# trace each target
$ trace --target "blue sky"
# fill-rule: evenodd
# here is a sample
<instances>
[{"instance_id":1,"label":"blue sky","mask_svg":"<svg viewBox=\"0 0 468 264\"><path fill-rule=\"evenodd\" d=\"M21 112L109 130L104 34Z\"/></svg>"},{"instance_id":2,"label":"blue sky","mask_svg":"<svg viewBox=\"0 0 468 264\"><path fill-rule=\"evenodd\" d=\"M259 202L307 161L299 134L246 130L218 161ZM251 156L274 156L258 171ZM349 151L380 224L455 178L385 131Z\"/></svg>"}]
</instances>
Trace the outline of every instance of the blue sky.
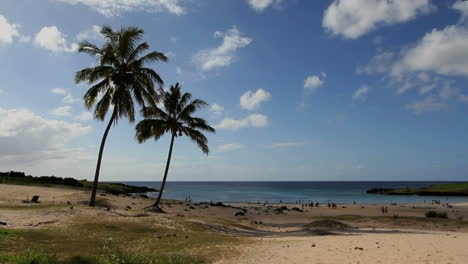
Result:
<instances>
[{"instance_id":1,"label":"blue sky","mask_svg":"<svg viewBox=\"0 0 468 264\"><path fill-rule=\"evenodd\" d=\"M153 65L168 86L180 81L183 89L211 104L199 114L217 128L217 134L208 136L211 152L208 157L186 139L177 139L169 180L467 180L468 105L468 25L464 18L468 15L468 3L457 1L411 0L329 0L317 1L295 0L152 0L4 0L0 4L0 171L21 170L36 175L54 175L92 179L99 144L105 124L91 118L80 99L88 86L74 83L73 76L76 71L96 63L91 57L76 53L76 43L84 39L100 44L103 40L98 31L103 24L115 27L135 25L145 29L145 39L154 50L166 53L171 61ZM167 137L157 142L135 143L133 125L122 119L111 131L106 145L101 174L103 180L161 180L169 143Z\"/></svg>"}]
</instances>

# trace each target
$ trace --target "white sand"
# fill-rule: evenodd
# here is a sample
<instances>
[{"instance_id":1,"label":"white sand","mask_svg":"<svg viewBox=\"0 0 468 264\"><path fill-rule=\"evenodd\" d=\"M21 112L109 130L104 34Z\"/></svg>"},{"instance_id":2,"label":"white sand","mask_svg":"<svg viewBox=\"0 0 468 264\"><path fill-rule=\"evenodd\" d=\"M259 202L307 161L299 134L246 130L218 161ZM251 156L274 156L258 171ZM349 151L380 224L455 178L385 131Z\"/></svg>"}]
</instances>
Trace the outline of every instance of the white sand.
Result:
<instances>
[{"instance_id":1,"label":"white sand","mask_svg":"<svg viewBox=\"0 0 468 264\"><path fill-rule=\"evenodd\" d=\"M311 263L318 264L345 264L349 263L372 264L376 263L387 264L413 264L422 263L427 264L431 263L438 264L468 264L468 233L429 233L427 234L372 234L349 236L331 236L309 237L268 238L258 239L257 243L242 248L241 256L231 259L220 260L217 264L295 264ZM355 249L357 247L363 248L363 250Z\"/></svg>"}]
</instances>

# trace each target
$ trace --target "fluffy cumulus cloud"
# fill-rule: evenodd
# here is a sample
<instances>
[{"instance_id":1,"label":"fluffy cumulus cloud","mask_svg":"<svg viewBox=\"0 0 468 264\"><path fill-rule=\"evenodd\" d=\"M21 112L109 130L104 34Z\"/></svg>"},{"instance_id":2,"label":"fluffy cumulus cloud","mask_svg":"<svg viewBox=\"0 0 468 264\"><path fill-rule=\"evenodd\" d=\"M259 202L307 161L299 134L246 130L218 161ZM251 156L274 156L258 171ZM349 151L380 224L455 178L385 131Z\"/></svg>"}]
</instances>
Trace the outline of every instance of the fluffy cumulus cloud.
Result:
<instances>
[{"instance_id":1,"label":"fluffy cumulus cloud","mask_svg":"<svg viewBox=\"0 0 468 264\"><path fill-rule=\"evenodd\" d=\"M82 111L79 115L75 117L76 120L83 121L88 121L93 119L93 114L91 112L87 111Z\"/></svg>"},{"instance_id":2,"label":"fluffy cumulus cloud","mask_svg":"<svg viewBox=\"0 0 468 264\"><path fill-rule=\"evenodd\" d=\"M74 5L82 4L91 8L106 16L112 16L119 15L124 12L139 11L151 12L152 13L166 11L177 15L181 15L186 13L185 9L180 3L183 1L179 0L56 0L54 1L62 2Z\"/></svg>"},{"instance_id":3,"label":"fluffy cumulus cloud","mask_svg":"<svg viewBox=\"0 0 468 264\"><path fill-rule=\"evenodd\" d=\"M428 33L413 47L406 51L400 61L393 66L392 74L397 76L407 72L429 71L444 75L461 75L468 76L468 53L465 51L468 44L468 28L462 25L452 25L440 30L435 29Z\"/></svg>"},{"instance_id":4,"label":"fluffy cumulus cloud","mask_svg":"<svg viewBox=\"0 0 468 264\"><path fill-rule=\"evenodd\" d=\"M49 27L43 27L36 35L34 39L34 43L40 47L51 51L56 53L63 52L73 52L77 50L78 46L76 43L69 43L65 38L64 34L60 32L56 26Z\"/></svg>"},{"instance_id":5,"label":"fluffy cumulus cloud","mask_svg":"<svg viewBox=\"0 0 468 264\"><path fill-rule=\"evenodd\" d=\"M362 101L366 101L368 96L369 90L370 90L368 86L366 85L364 85L360 87L353 93L352 98L354 100Z\"/></svg>"},{"instance_id":6,"label":"fluffy cumulus cloud","mask_svg":"<svg viewBox=\"0 0 468 264\"><path fill-rule=\"evenodd\" d=\"M20 37L19 28L20 26L16 24L9 23L9 22L4 16L0 15L0 43L9 44L13 42L15 38L16 38Z\"/></svg>"},{"instance_id":7,"label":"fluffy cumulus cloud","mask_svg":"<svg viewBox=\"0 0 468 264\"><path fill-rule=\"evenodd\" d=\"M229 66L233 61L235 57L235 52L239 49L244 47L248 45L252 42L252 38L244 37L243 34L234 26L226 32L220 32L218 31L214 33L215 38L222 38L223 40L220 46L210 49L205 49L198 52L194 55L192 59L194 63L198 65L201 69L206 71L211 70L217 68Z\"/></svg>"},{"instance_id":8,"label":"fluffy cumulus cloud","mask_svg":"<svg viewBox=\"0 0 468 264\"><path fill-rule=\"evenodd\" d=\"M265 127L269 124L267 116L260 114L253 114L241 119L224 118L219 124L214 127L217 129L222 129L237 130L242 128L251 127L257 128L261 127Z\"/></svg>"},{"instance_id":9,"label":"fluffy cumulus cloud","mask_svg":"<svg viewBox=\"0 0 468 264\"><path fill-rule=\"evenodd\" d=\"M221 105L217 104L212 104L210 107L210 111L214 113L216 115L221 115L223 113L224 109L225 108Z\"/></svg>"},{"instance_id":10,"label":"fluffy cumulus cloud","mask_svg":"<svg viewBox=\"0 0 468 264\"><path fill-rule=\"evenodd\" d=\"M271 99L271 94L268 92L262 89L258 89L256 92L248 91L241 96L240 99L240 104L243 109L249 110L253 110L258 108L262 102L263 102L267 101Z\"/></svg>"},{"instance_id":11,"label":"fluffy cumulus cloud","mask_svg":"<svg viewBox=\"0 0 468 264\"><path fill-rule=\"evenodd\" d=\"M464 20L468 15L468 2L466 1L462 1L458 0L460 1L455 2L453 6L454 9L460 12L461 12L462 16L462 20Z\"/></svg>"},{"instance_id":12,"label":"fluffy cumulus cloud","mask_svg":"<svg viewBox=\"0 0 468 264\"><path fill-rule=\"evenodd\" d=\"M63 95L64 96L62 100L63 103L67 104L71 104L79 101L78 99L74 97L71 93L67 92L65 89L59 88L53 88L51 91L51 93L59 95Z\"/></svg>"},{"instance_id":13,"label":"fluffy cumulus cloud","mask_svg":"<svg viewBox=\"0 0 468 264\"><path fill-rule=\"evenodd\" d=\"M90 29L80 32L76 35L76 39L79 41L83 41L85 40L89 41L96 40L101 40L103 39L103 35L99 32L101 32L101 27L96 25L93 25Z\"/></svg>"},{"instance_id":14,"label":"fluffy cumulus cloud","mask_svg":"<svg viewBox=\"0 0 468 264\"><path fill-rule=\"evenodd\" d=\"M323 85L325 81L326 75L325 73L322 73L321 76L313 75L308 76L304 81L304 89L307 91L312 92L314 91Z\"/></svg>"},{"instance_id":15,"label":"fluffy cumulus cloud","mask_svg":"<svg viewBox=\"0 0 468 264\"><path fill-rule=\"evenodd\" d=\"M232 143L228 144L224 144L217 147L217 149L219 152L223 152L237 150L243 148L243 145L236 143Z\"/></svg>"},{"instance_id":16,"label":"fluffy cumulus cloud","mask_svg":"<svg viewBox=\"0 0 468 264\"><path fill-rule=\"evenodd\" d=\"M322 23L323 27L334 35L340 35L349 39L356 39L369 32L374 30L380 26L385 25L390 25L409 21L415 18L419 15L427 14L436 9L429 0L340 0L334 0L330 6L325 11Z\"/></svg>"},{"instance_id":17,"label":"fluffy cumulus cloud","mask_svg":"<svg viewBox=\"0 0 468 264\"><path fill-rule=\"evenodd\" d=\"M49 114L56 116L64 117L65 116L70 116L71 114L71 107L69 106L60 106L62 107L58 107L50 111Z\"/></svg>"},{"instance_id":18,"label":"fluffy cumulus cloud","mask_svg":"<svg viewBox=\"0 0 468 264\"><path fill-rule=\"evenodd\" d=\"M51 94L52 93L60 95L65 95L66 93L66 91L64 89L60 88L54 88L51 90Z\"/></svg>"},{"instance_id":19,"label":"fluffy cumulus cloud","mask_svg":"<svg viewBox=\"0 0 468 264\"><path fill-rule=\"evenodd\" d=\"M282 4L283 0L247 0L247 1L251 8L252 8L256 11L261 12L267 8L271 6Z\"/></svg>"},{"instance_id":20,"label":"fluffy cumulus cloud","mask_svg":"<svg viewBox=\"0 0 468 264\"><path fill-rule=\"evenodd\" d=\"M406 105L406 109L416 114L439 111L447 109L450 103L457 101L464 102L464 96L456 85L457 76L468 77L468 54L464 51L468 44L468 25L464 23L459 23L439 29L433 29L407 48L394 51L383 51L372 58L368 65L356 68L359 73L384 75L382 79L390 86L395 87L397 95L402 95L412 91L417 91L420 98L411 103ZM457 1L453 6L454 9L459 10L463 19L465 19L468 2Z\"/></svg>"},{"instance_id":21,"label":"fluffy cumulus cloud","mask_svg":"<svg viewBox=\"0 0 468 264\"><path fill-rule=\"evenodd\" d=\"M0 108L0 120L2 120L2 126L0 126L0 161L8 161L21 160L22 162L49 159L60 159L67 149L65 144L72 139L88 133L92 129L88 126L84 126L79 123L72 123L63 121L46 119L38 115L27 109L8 109Z\"/></svg>"}]
</instances>

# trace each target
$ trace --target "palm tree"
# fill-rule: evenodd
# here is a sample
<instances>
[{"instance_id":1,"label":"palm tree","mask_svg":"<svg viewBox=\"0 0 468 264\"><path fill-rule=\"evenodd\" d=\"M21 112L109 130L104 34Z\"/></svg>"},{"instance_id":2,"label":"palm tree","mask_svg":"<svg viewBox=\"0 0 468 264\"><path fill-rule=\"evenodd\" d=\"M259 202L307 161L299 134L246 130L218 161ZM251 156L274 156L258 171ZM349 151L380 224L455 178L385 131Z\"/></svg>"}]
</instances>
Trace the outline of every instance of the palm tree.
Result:
<instances>
[{"instance_id":1,"label":"palm tree","mask_svg":"<svg viewBox=\"0 0 468 264\"><path fill-rule=\"evenodd\" d=\"M157 107L148 107L142 110L145 119L139 122L136 127L136 138L140 144L152 137L157 141L166 133L170 133L171 139L167 161L163 179L158 195L157 199L153 206L154 208L159 209L159 204L165 187L173 149L174 141L175 138L184 135L190 138L205 154L209 153L208 141L202 132L203 131L215 133L215 129L208 125L206 121L202 118L192 117L193 112L194 113L208 104L202 100L196 99L191 101L192 95L188 93L181 94L181 90L178 82L175 86L171 86L168 92L161 89L160 94L164 110Z\"/></svg>"},{"instance_id":2,"label":"palm tree","mask_svg":"<svg viewBox=\"0 0 468 264\"><path fill-rule=\"evenodd\" d=\"M90 110L94 105L94 117L102 122L110 109L112 113L101 141L94 180L89 205L94 207L103 151L107 136L112 124L116 124L120 118L126 118L132 123L135 119L134 99L143 109L147 106L155 106L158 98L155 87L155 83L162 88L163 80L153 69L145 67L147 64L159 61L167 62L167 58L164 54L155 51L143 54L150 46L145 42L141 42L144 31L137 27L123 27L118 31L114 31L110 26L103 26L101 33L107 42L100 48L86 41L80 42L78 51L89 54L97 59L98 65L94 67L86 68L75 73L75 81L79 83L85 82L92 85L84 95L85 106Z\"/></svg>"}]
</instances>

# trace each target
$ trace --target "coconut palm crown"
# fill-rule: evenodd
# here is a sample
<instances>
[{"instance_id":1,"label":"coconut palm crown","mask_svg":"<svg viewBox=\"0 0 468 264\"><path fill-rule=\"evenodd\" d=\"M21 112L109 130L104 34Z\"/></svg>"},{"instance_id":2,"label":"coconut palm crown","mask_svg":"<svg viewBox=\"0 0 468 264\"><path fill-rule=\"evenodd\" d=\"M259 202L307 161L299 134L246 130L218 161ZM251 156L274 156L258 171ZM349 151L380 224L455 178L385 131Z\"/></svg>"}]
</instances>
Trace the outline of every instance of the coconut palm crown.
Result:
<instances>
[{"instance_id":1,"label":"coconut palm crown","mask_svg":"<svg viewBox=\"0 0 468 264\"><path fill-rule=\"evenodd\" d=\"M162 184L156 201L153 206L158 208L166 182L175 138L182 136L186 136L192 141L197 144L204 154L208 154L209 150L208 141L203 132L209 132L214 133L215 129L208 125L204 119L191 116L197 111L208 104L204 101L199 99L191 100L193 96L189 93L182 93L178 83L170 88L167 92L161 89L160 94L161 102L164 110L156 106L147 107L142 110L145 119L139 122L136 127L136 138L140 144L151 138L158 140L165 134L168 133L171 135L171 140L167 162Z\"/></svg>"},{"instance_id":2,"label":"coconut palm crown","mask_svg":"<svg viewBox=\"0 0 468 264\"><path fill-rule=\"evenodd\" d=\"M75 82L92 84L83 97L85 105L88 109L94 108L94 118L103 121L108 111L113 111L102 139L98 159L92 192L89 205L94 206L103 150L110 127L123 117L131 122L135 121L135 102L143 108L155 105L158 99L157 88L161 87L164 83L160 76L152 69L147 67L148 64L160 61L167 62L167 58L164 54L156 51L145 53L149 49L149 45L145 42L141 42L144 31L137 27L123 27L118 31L114 31L110 26L104 26L101 31L106 42L101 48L84 40L79 45L78 52L89 54L97 59L97 66L86 68L75 73Z\"/></svg>"}]
</instances>

